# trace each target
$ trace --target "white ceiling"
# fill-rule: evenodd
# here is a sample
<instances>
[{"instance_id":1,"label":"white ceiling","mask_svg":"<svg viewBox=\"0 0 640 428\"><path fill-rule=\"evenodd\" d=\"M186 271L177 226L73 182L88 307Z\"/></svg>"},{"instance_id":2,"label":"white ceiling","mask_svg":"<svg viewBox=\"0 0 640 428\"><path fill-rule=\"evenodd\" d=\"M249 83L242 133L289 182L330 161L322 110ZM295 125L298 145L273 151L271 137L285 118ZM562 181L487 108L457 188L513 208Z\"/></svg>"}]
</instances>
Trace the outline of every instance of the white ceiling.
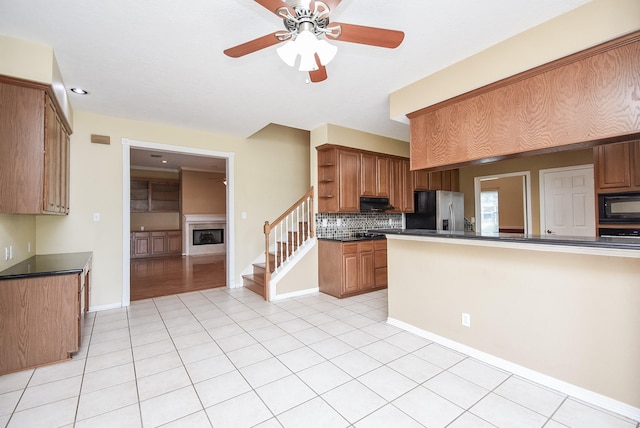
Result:
<instances>
[{"instance_id":1,"label":"white ceiling","mask_svg":"<svg viewBox=\"0 0 640 428\"><path fill-rule=\"evenodd\" d=\"M394 91L527 29L585 3L590 0L343 0L330 17L336 21L405 31L405 41L395 50L334 41L339 48L337 56L327 67L329 78L322 83L305 84L307 75L285 65L276 54L274 46L237 59L227 57L222 50L283 28L281 19L251 0L192 0L185 2L170 0L0 0L0 34L53 46L67 88L82 87L91 92L88 96L69 95L73 108L112 116L165 123L245 137L272 123L308 130L329 123L407 141L409 137L408 124L389 119L389 94Z\"/></svg>"}]
</instances>

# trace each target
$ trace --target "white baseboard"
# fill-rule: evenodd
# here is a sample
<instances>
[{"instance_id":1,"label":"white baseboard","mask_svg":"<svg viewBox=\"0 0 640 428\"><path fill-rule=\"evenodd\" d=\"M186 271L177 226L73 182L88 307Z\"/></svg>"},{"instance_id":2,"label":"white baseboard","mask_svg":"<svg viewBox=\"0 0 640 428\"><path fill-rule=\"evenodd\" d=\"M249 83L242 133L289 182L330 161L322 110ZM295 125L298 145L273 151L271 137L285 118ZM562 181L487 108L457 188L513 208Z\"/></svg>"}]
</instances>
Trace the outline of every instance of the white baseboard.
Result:
<instances>
[{"instance_id":1,"label":"white baseboard","mask_svg":"<svg viewBox=\"0 0 640 428\"><path fill-rule=\"evenodd\" d=\"M314 287L316 288L312 288L293 292L274 296L271 300L272 302L290 298L295 297L306 296L304 295L314 294L319 292L319 287Z\"/></svg>"},{"instance_id":2,"label":"white baseboard","mask_svg":"<svg viewBox=\"0 0 640 428\"><path fill-rule=\"evenodd\" d=\"M121 308L123 307L122 303L114 303L110 304L97 306L90 306L88 310L88 312L95 312L113 309Z\"/></svg>"},{"instance_id":3,"label":"white baseboard","mask_svg":"<svg viewBox=\"0 0 640 428\"><path fill-rule=\"evenodd\" d=\"M387 323L441 345L462 353L471 357L557 391L585 402L632 419L636 421L640 421L640 409L597 393L527 368L460 343L427 331L393 318L388 318Z\"/></svg>"}]
</instances>

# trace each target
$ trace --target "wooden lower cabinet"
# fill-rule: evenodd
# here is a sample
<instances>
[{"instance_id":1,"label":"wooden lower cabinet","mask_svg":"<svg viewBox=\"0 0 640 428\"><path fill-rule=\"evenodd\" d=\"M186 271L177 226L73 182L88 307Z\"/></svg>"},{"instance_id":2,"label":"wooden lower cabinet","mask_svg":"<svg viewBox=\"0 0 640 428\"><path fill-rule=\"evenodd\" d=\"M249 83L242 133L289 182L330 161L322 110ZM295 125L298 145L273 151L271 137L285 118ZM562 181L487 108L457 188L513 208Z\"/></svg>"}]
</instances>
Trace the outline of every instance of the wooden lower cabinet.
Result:
<instances>
[{"instance_id":1,"label":"wooden lower cabinet","mask_svg":"<svg viewBox=\"0 0 640 428\"><path fill-rule=\"evenodd\" d=\"M0 281L0 367L0 375L70 359L72 354L78 352L81 342L82 334L81 329L84 315L88 309L90 266L90 259L82 273L56 275L47 275L6 280Z\"/></svg>"},{"instance_id":2,"label":"wooden lower cabinet","mask_svg":"<svg viewBox=\"0 0 640 428\"><path fill-rule=\"evenodd\" d=\"M386 240L372 240L345 242L326 240L320 240L318 249L319 253L319 288L321 292L341 298L387 287L386 270Z\"/></svg>"},{"instance_id":3,"label":"wooden lower cabinet","mask_svg":"<svg viewBox=\"0 0 640 428\"><path fill-rule=\"evenodd\" d=\"M168 231L159 231L131 232L131 251L130 258L136 258L175 255L182 255L182 234L180 230L170 230Z\"/></svg>"}]
</instances>

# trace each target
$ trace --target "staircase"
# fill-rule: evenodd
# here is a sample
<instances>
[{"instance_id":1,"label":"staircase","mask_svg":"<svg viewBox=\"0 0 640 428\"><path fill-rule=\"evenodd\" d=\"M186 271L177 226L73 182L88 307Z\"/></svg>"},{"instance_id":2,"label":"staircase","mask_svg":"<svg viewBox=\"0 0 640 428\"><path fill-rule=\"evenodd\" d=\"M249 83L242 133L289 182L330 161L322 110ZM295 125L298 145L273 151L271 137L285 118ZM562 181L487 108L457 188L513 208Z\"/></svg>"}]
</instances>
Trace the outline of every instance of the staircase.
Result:
<instances>
[{"instance_id":1,"label":"staircase","mask_svg":"<svg viewBox=\"0 0 640 428\"><path fill-rule=\"evenodd\" d=\"M313 222L313 186L310 190L276 220L272 223L266 222L264 226L265 242L265 262L253 263L253 273L249 275L243 275L243 286L269 300L271 279L296 257L300 249L314 237Z\"/></svg>"}]
</instances>

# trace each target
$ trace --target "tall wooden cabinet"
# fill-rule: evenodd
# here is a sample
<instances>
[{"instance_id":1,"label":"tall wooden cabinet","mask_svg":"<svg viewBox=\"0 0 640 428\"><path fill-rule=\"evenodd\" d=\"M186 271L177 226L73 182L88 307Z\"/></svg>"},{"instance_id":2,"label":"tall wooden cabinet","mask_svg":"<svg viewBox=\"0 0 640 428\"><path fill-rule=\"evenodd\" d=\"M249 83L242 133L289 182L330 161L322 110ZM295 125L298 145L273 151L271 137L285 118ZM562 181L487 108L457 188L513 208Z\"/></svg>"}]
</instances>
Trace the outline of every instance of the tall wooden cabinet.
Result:
<instances>
[{"instance_id":1,"label":"tall wooden cabinet","mask_svg":"<svg viewBox=\"0 0 640 428\"><path fill-rule=\"evenodd\" d=\"M26 82L0 80L0 185L4 191L0 192L0 213L21 214L69 214L69 178L70 128L58 110L46 87Z\"/></svg>"},{"instance_id":2,"label":"tall wooden cabinet","mask_svg":"<svg viewBox=\"0 0 640 428\"><path fill-rule=\"evenodd\" d=\"M356 152L334 148L327 149L318 151L318 202L319 212L359 212L360 183L360 154Z\"/></svg>"}]
</instances>

